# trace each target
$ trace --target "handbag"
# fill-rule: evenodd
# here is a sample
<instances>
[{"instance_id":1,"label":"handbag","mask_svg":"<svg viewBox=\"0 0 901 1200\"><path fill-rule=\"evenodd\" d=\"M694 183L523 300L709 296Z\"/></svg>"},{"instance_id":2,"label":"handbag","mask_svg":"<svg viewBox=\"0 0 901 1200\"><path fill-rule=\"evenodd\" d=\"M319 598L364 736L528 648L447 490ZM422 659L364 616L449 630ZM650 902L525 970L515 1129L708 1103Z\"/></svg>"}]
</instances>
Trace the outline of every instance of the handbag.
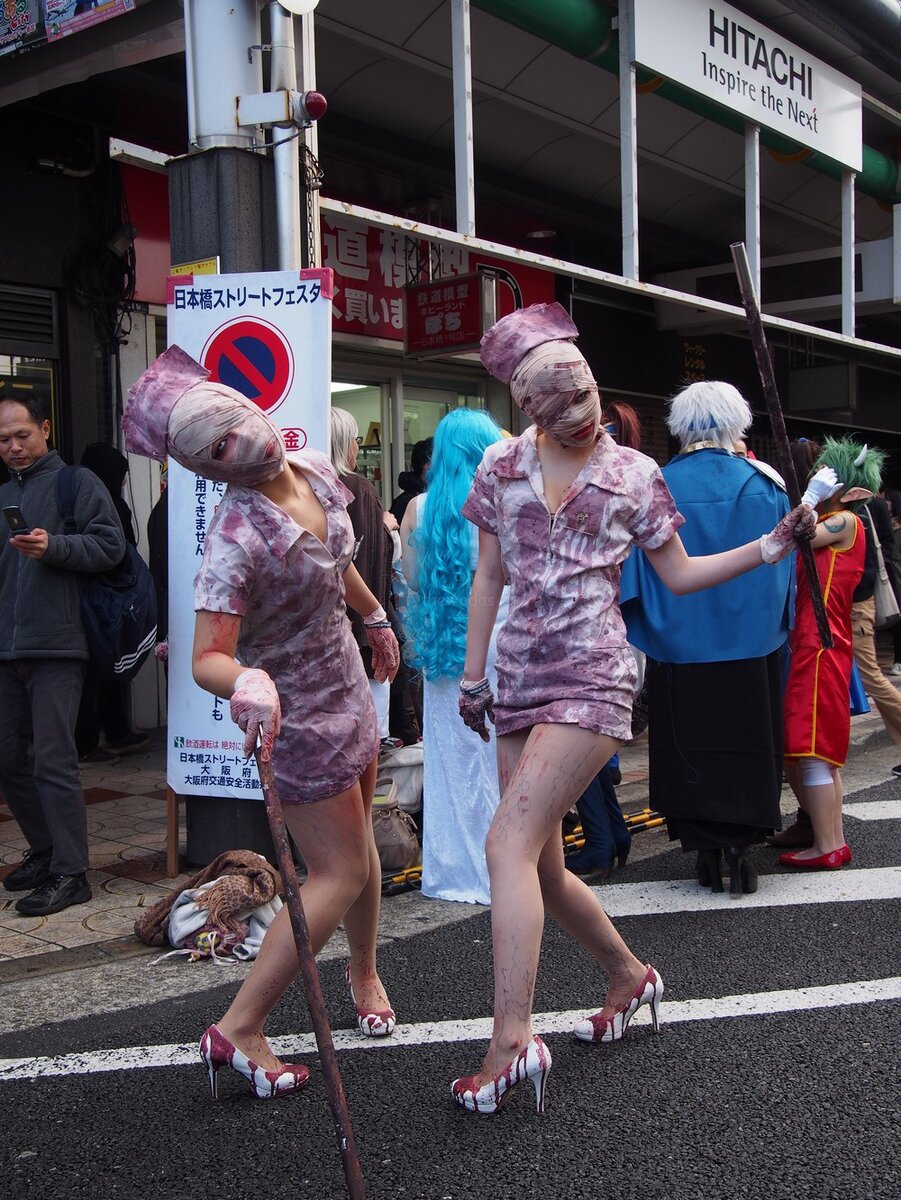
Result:
<instances>
[{"instance_id":1,"label":"handbag","mask_svg":"<svg viewBox=\"0 0 901 1200\"><path fill-rule=\"evenodd\" d=\"M901 611L886 566L882 549L875 531L871 515L865 507L864 513L869 524L875 545L877 566L873 595L875 606L875 628L889 628L901 620Z\"/></svg>"},{"instance_id":2,"label":"handbag","mask_svg":"<svg viewBox=\"0 0 901 1200\"><path fill-rule=\"evenodd\" d=\"M400 808L397 802L397 785L392 781L387 795L375 795L371 810L371 815L374 837L383 873L394 873L401 872L419 863L421 855L416 825L411 816Z\"/></svg>"}]
</instances>

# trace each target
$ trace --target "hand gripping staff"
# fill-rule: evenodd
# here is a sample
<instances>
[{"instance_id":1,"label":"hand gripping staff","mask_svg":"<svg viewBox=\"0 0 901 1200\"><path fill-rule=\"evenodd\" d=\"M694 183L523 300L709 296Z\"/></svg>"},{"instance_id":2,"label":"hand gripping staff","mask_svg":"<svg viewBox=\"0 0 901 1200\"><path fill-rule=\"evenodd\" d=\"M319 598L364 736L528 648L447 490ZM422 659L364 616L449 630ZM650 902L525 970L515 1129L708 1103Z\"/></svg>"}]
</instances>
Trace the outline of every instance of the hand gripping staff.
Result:
<instances>
[{"instance_id":1,"label":"hand gripping staff","mask_svg":"<svg viewBox=\"0 0 901 1200\"><path fill-rule=\"evenodd\" d=\"M788 439L774 373L750 270L745 244L739 241L731 244L730 248L748 325L755 358L771 423L776 452L776 465L785 482L790 503L793 509L801 502L801 493L790 452ZM812 546L808 540L798 542L822 649L832 649L833 641L827 618Z\"/></svg>"},{"instance_id":2,"label":"hand gripping staff","mask_svg":"<svg viewBox=\"0 0 901 1200\"><path fill-rule=\"evenodd\" d=\"M277 858L277 864L285 886L287 904L307 1002L313 1027L344 1171L347 1193L351 1200L366 1200L366 1189L352 1131L346 1096L338 1065L317 968L311 945L296 873L283 815L282 806L276 788L270 760L263 758L259 744L255 752L264 798L267 817Z\"/></svg>"}]
</instances>

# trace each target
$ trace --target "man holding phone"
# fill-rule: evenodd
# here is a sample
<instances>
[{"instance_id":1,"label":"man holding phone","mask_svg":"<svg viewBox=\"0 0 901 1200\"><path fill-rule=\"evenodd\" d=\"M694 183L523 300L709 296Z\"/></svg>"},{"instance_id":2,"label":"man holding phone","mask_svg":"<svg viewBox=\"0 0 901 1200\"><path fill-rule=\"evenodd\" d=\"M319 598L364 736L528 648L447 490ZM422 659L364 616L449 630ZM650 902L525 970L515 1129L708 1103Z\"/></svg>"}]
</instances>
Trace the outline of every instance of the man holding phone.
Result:
<instances>
[{"instance_id":1,"label":"man holding phone","mask_svg":"<svg viewBox=\"0 0 901 1200\"><path fill-rule=\"evenodd\" d=\"M117 565L125 551L124 535L108 491L89 470L77 471L75 509L76 533L66 534L57 502L57 476L65 465L57 451L49 448L50 422L41 398L26 392L9 397L0 392L0 457L11 477L0 489L0 505L7 519L0 524L0 791L29 844L27 855L2 881L8 891L28 891L14 907L26 916L47 915L92 898L87 878L88 850L85 803L79 779L74 729L89 654L79 606L79 573L103 572ZM33 757L29 760L28 743L33 735Z\"/></svg>"}]
</instances>

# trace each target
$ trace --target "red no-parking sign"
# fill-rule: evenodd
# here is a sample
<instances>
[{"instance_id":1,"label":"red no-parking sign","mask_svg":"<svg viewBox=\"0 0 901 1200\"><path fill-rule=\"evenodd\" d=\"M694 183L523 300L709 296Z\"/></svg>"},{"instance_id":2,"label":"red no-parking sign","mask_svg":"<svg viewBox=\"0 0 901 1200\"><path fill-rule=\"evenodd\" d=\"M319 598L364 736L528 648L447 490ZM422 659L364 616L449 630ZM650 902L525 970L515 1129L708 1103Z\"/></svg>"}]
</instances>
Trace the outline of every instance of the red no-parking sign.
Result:
<instances>
[{"instance_id":1,"label":"red no-parking sign","mask_svg":"<svg viewBox=\"0 0 901 1200\"><path fill-rule=\"evenodd\" d=\"M294 357L291 346L282 331L272 324L257 317L236 319L228 322L213 333L204 347L201 359L203 365L210 371L212 379L230 386L258 404L261 409L271 415L281 404L290 391L294 378Z\"/></svg>"}]
</instances>

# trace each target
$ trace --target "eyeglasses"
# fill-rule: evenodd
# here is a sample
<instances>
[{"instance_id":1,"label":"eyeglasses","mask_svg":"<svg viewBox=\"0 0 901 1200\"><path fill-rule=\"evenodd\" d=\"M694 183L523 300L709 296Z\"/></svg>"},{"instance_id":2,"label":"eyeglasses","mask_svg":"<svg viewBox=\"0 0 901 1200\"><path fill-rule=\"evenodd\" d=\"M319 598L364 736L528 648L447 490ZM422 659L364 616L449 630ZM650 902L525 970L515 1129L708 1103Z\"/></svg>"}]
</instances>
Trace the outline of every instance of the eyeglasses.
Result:
<instances>
[{"instance_id":1,"label":"eyeglasses","mask_svg":"<svg viewBox=\"0 0 901 1200\"><path fill-rule=\"evenodd\" d=\"M354 439L356 445L361 447L363 444L363 438L361 435L357 435Z\"/></svg>"}]
</instances>

